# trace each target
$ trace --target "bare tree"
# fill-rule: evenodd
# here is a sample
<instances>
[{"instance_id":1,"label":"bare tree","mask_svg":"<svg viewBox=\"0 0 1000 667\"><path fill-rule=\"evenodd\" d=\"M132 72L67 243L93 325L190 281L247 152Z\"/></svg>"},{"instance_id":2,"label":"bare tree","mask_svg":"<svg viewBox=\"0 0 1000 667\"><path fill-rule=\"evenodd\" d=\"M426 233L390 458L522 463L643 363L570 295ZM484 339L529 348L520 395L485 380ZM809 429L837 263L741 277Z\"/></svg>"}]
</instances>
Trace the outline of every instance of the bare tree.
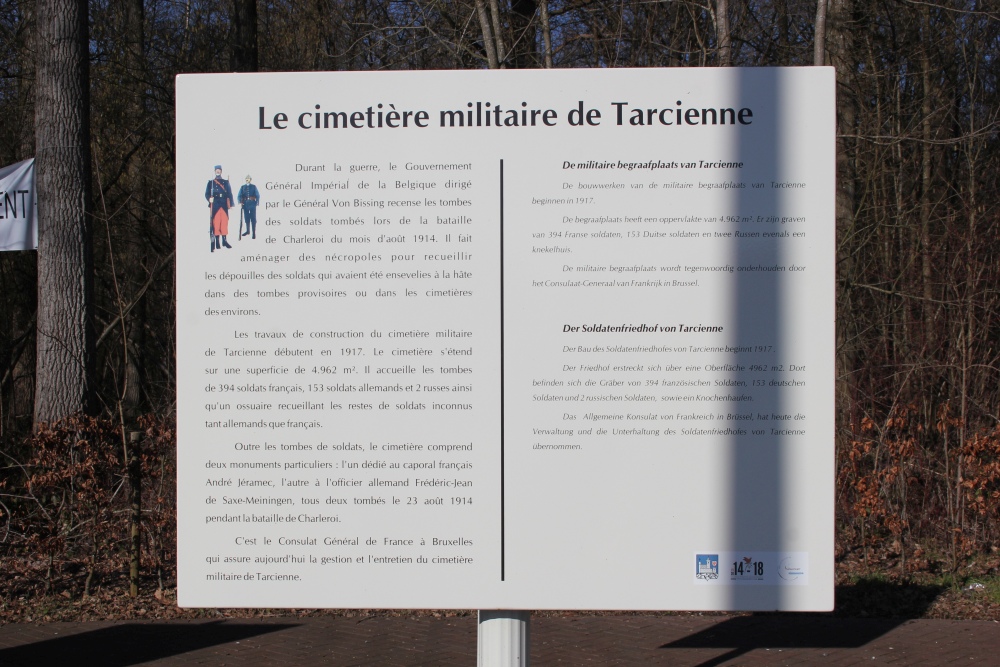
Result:
<instances>
[{"instance_id":1,"label":"bare tree","mask_svg":"<svg viewBox=\"0 0 1000 667\"><path fill-rule=\"evenodd\" d=\"M39 219L37 344L35 410L35 422L55 421L77 411L94 411L93 388L94 342L92 320L93 288L93 266L90 209L91 184L88 49L88 6L86 0L39 0L37 4L36 127L37 194Z\"/></svg>"},{"instance_id":2,"label":"bare tree","mask_svg":"<svg viewBox=\"0 0 1000 667\"><path fill-rule=\"evenodd\" d=\"M256 0L233 0L233 10L231 16L231 67L233 72L255 72L259 70L258 55L257 7Z\"/></svg>"},{"instance_id":3,"label":"bare tree","mask_svg":"<svg viewBox=\"0 0 1000 667\"><path fill-rule=\"evenodd\" d=\"M817 4L815 24L814 50L813 63L816 66L823 66L825 62L826 21L827 7L828 0L817 0Z\"/></svg>"},{"instance_id":4,"label":"bare tree","mask_svg":"<svg viewBox=\"0 0 1000 667\"><path fill-rule=\"evenodd\" d=\"M716 23L719 63L720 66L727 67L731 65L731 35L727 0L716 0Z\"/></svg>"},{"instance_id":5,"label":"bare tree","mask_svg":"<svg viewBox=\"0 0 1000 667\"><path fill-rule=\"evenodd\" d=\"M495 35L495 22L490 10L486 6L484 0L476 0L476 9L482 35L484 48L490 69L496 69L500 68L502 60L502 43L499 38Z\"/></svg>"}]
</instances>

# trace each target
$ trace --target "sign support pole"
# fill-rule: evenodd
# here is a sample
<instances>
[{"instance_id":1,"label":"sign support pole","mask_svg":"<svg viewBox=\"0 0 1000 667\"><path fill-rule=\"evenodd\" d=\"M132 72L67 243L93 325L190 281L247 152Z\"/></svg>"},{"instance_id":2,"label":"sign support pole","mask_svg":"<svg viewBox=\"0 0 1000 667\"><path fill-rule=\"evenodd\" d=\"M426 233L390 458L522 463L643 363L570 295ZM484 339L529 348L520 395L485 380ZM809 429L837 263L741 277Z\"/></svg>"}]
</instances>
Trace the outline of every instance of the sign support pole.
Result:
<instances>
[{"instance_id":1,"label":"sign support pole","mask_svg":"<svg viewBox=\"0 0 1000 667\"><path fill-rule=\"evenodd\" d=\"M530 611L496 610L478 610L478 667L529 667L530 625Z\"/></svg>"}]
</instances>

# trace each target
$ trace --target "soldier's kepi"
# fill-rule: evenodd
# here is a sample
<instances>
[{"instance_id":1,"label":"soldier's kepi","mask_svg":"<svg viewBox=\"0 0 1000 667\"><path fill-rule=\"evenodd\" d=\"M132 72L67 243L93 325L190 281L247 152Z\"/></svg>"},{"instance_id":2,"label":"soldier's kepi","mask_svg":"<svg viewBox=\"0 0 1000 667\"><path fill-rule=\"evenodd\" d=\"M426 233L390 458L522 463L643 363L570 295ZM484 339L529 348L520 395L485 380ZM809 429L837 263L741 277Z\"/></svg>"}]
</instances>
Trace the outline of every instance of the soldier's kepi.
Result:
<instances>
[{"instance_id":1,"label":"soldier's kepi","mask_svg":"<svg viewBox=\"0 0 1000 667\"><path fill-rule=\"evenodd\" d=\"M229 215L229 209L233 204L233 194L229 182L222 177L222 165L215 165L215 178L208 182L205 194L210 211L210 228L211 252L220 247L220 236L221 238L221 247L229 248L233 247L227 242Z\"/></svg>"}]
</instances>

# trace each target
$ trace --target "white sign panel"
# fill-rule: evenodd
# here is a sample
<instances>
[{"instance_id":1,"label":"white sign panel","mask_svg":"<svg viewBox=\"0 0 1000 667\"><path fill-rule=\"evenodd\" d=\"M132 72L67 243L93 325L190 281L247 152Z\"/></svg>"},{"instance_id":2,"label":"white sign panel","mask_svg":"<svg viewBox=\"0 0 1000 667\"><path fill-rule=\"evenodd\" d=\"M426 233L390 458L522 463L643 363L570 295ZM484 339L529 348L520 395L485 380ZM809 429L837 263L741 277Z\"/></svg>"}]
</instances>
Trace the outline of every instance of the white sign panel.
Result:
<instances>
[{"instance_id":1,"label":"white sign panel","mask_svg":"<svg viewBox=\"0 0 1000 667\"><path fill-rule=\"evenodd\" d=\"M37 249L38 242L37 233L38 224L35 209L35 182L34 159L32 158L0 169L0 251L29 250Z\"/></svg>"},{"instance_id":2,"label":"white sign panel","mask_svg":"<svg viewBox=\"0 0 1000 667\"><path fill-rule=\"evenodd\" d=\"M834 360L834 75L830 68L189 75L177 79L179 601L184 606L685 609L831 609L833 604Z\"/></svg>"}]
</instances>

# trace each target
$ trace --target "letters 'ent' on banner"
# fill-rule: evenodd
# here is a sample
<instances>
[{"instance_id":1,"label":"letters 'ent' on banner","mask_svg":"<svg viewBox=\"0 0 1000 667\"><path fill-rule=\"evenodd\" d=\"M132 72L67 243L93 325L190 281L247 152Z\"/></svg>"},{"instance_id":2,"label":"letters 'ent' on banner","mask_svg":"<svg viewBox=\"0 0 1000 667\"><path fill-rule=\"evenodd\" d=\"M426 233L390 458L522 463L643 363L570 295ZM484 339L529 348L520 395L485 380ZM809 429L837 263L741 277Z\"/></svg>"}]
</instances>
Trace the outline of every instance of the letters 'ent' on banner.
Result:
<instances>
[{"instance_id":1,"label":"letters 'ent' on banner","mask_svg":"<svg viewBox=\"0 0 1000 667\"><path fill-rule=\"evenodd\" d=\"M38 245L38 223L35 202L35 180L34 157L0 169L0 251L35 250Z\"/></svg>"}]
</instances>

